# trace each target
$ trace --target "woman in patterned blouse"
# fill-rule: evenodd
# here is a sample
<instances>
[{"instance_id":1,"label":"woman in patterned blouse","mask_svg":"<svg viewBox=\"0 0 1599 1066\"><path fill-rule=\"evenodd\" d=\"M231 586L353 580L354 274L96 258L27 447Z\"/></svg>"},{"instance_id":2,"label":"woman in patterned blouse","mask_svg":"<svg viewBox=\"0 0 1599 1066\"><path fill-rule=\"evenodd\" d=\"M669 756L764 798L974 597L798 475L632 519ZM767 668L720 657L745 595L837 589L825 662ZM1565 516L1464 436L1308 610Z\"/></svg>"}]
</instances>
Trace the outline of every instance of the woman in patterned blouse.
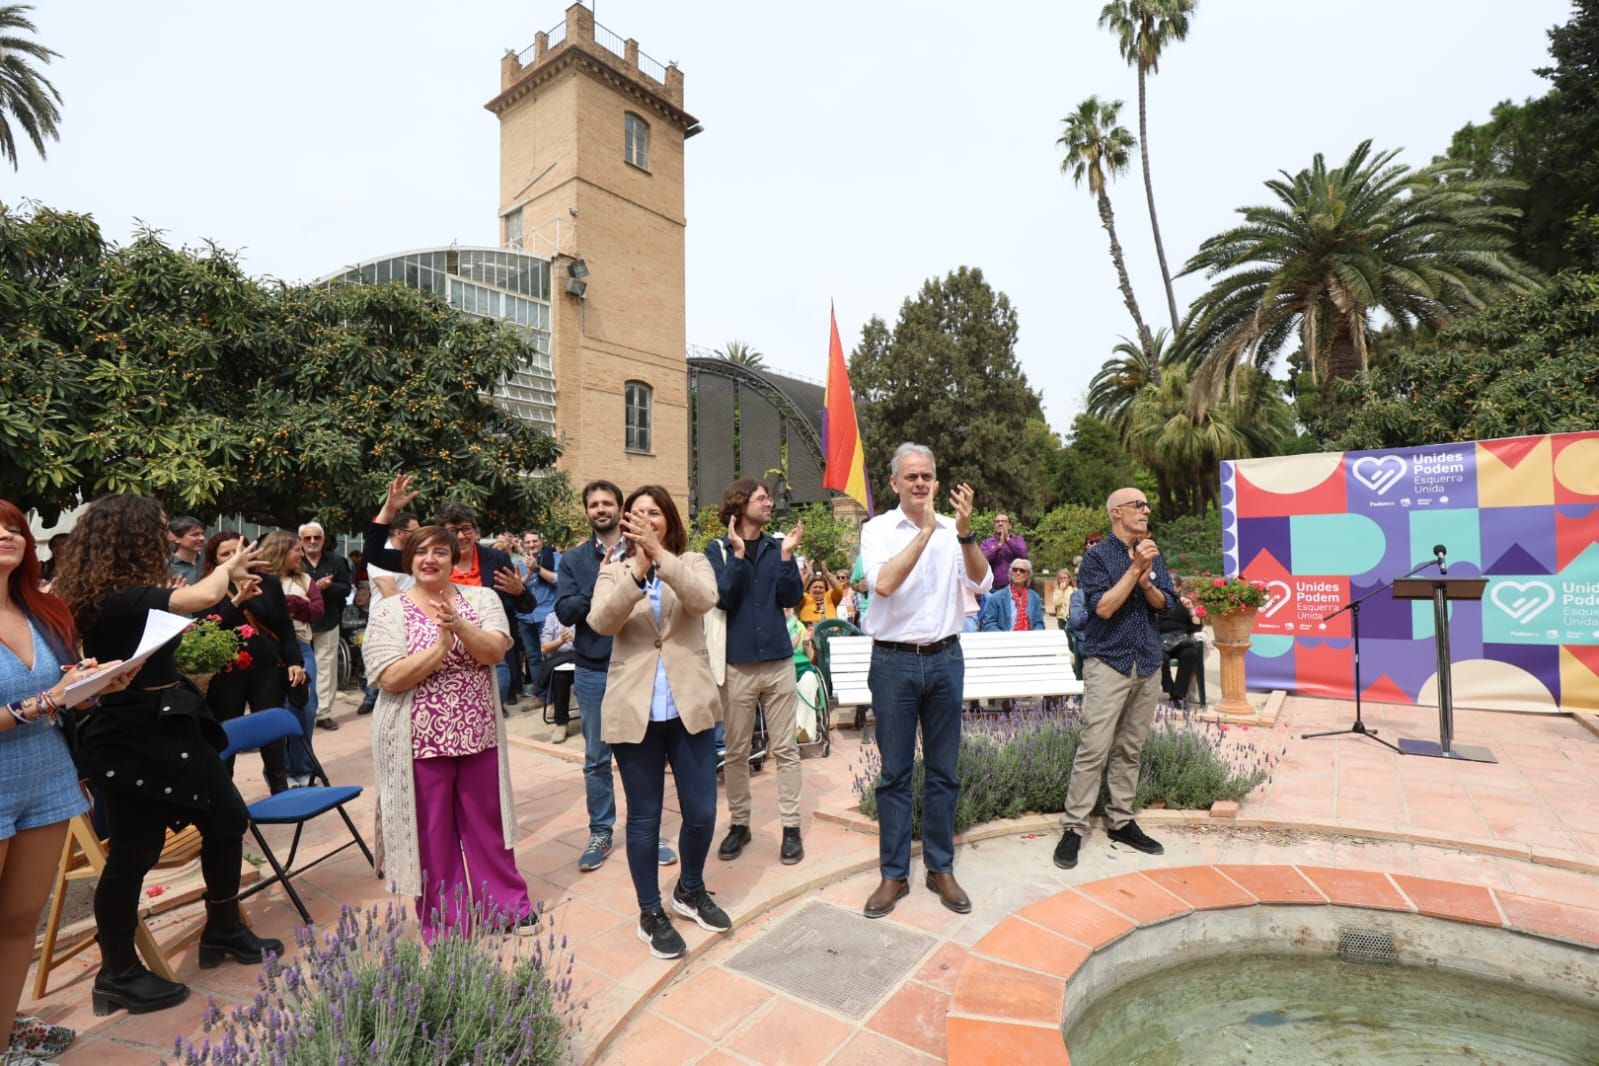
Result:
<instances>
[{"instance_id":1,"label":"woman in patterned blouse","mask_svg":"<svg viewBox=\"0 0 1599 1066\"><path fill-rule=\"evenodd\" d=\"M466 929L471 908L522 933L532 933L537 921L513 854L514 828L502 721L494 672L512 642L507 619L495 590L451 583L451 572L460 555L456 537L440 526L419 529L408 541L401 559L416 583L402 594L385 598L371 617L364 645L366 662L380 688L372 732L386 868L401 893L415 894L425 942L431 943L441 931Z\"/></svg>"}]
</instances>

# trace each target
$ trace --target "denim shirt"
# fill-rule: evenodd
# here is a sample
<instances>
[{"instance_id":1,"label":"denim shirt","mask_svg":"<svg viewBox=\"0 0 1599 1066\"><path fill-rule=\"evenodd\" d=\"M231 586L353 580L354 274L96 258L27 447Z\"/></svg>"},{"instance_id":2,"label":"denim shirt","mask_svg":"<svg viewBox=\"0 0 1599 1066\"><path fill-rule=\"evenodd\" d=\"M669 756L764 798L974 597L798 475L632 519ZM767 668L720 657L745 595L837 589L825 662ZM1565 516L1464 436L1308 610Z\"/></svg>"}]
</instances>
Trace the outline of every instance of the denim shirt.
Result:
<instances>
[{"instance_id":1,"label":"denim shirt","mask_svg":"<svg viewBox=\"0 0 1599 1066\"><path fill-rule=\"evenodd\" d=\"M1077 576L1087 617L1083 636L1083 655L1098 658L1123 675L1147 676L1159 668L1162 658L1159 630L1159 612L1148 604L1140 587L1135 587L1121 607L1108 620L1097 615L1097 606L1102 596L1119 581L1131 566L1128 546L1114 536L1108 536L1087 550ZM1177 600L1163 556L1156 556L1151 572L1151 582L1171 603Z\"/></svg>"},{"instance_id":2,"label":"denim shirt","mask_svg":"<svg viewBox=\"0 0 1599 1066\"><path fill-rule=\"evenodd\" d=\"M783 608L797 606L805 596L796 560L782 560L781 542L776 536L764 536L747 542L744 560L737 558L725 537L710 543L705 550L717 577L719 607L727 612L727 662L735 664L763 662L789 658L793 652Z\"/></svg>"}]
</instances>

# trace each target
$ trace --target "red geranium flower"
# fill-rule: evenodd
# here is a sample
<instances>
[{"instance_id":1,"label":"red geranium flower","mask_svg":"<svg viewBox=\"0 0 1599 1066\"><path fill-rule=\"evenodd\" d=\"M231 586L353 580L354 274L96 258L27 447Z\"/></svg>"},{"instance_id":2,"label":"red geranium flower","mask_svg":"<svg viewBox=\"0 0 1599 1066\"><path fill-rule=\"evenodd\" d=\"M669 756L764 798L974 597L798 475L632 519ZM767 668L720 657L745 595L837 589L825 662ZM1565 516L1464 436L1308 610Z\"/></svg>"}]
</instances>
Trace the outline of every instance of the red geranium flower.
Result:
<instances>
[{"instance_id":1,"label":"red geranium flower","mask_svg":"<svg viewBox=\"0 0 1599 1066\"><path fill-rule=\"evenodd\" d=\"M1213 586L1219 588L1226 587L1227 581L1222 578L1214 578L1212 581Z\"/></svg>"},{"instance_id":2,"label":"red geranium flower","mask_svg":"<svg viewBox=\"0 0 1599 1066\"><path fill-rule=\"evenodd\" d=\"M237 655L231 666L232 669L241 670L246 670L250 668L253 662L253 657L246 651L241 650Z\"/></svg>"},{"instance_id":3,"label":"red geranium flower","mask_svg":"<svg viewBox=\"0 0 1599 1066\"><path fill-rule=\"evenodd\" d=\"M237 632L241 638L247 640L252 638L257 635L257 630L251 625L247 623L238 627Z\"/></svg>"}]
</instances>

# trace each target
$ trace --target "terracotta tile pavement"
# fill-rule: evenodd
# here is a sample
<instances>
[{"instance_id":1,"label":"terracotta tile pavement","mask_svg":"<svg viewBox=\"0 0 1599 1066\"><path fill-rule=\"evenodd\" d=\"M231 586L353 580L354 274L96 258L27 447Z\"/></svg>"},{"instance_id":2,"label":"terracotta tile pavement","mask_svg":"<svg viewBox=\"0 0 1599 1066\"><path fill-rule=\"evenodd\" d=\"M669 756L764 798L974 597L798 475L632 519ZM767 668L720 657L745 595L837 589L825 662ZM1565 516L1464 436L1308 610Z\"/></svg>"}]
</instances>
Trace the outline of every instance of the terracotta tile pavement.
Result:
<instances>
[{"instance_id":1,"label":"terracotta tile pavement","mask_svg":"<svg viewBox=\"0 0 1599 1066\"><path fill-rule=\"evenodd\" d=\"M1140 919L1202 906L1241 905L1239 890L1268 901L1318 903L1324 898L1299 866L1334 897L1487 919L1482 890L1492 890L1511 925L1554 937L1593 937L1599 912L1575 909L1599 898L1599 810L1590 799L1599 780L1599 737L1566 718L1461 711L1456 723L1461 742L1487 744L1502 760L1496 766L1402 757L1358 736L1301 741L1299 732L1346 727L1354 715L1348 702L1288 699L1275 728L1247 732L1259 750L1283 752L1271 780L1242 801L1236 824L1184 823L1181 812L1144 812L1140 823L1168 847L1164 857L1142 856L1091 837L1076 871L1058 871L1049 860L1057 829L1053 817L1018 823L1014 834L960 845L957 871L977 907L970 916L949 915L918 882L891 921L930 932L937 943L861 1022L831 1014L721 969L721 963L814 897L856 908L876 882L877 838L816 817L848 816L859 743L851 730L840 732L832 758L804 761L806 862L782 868L761 849L779 838L772 767L753 775L755 847L734 863L708 862L707 883L740 925L729 937L683 927L692 957L676 964L650 959L643 945L630 940L636 912L621 846L599 872L579 875L574 864L588 834L580 768L571 749L513 743L511 758L521 827L517 861L577 955L576 978L590 1005L576 1051L586 1062L927 1062L935 1058L907 1041L932 1004L965 991L974 1003L1018 1009L1014 992L1002 1003L989 982L1002 963L968 954L1012 914L1037 924L1039 942L1082 945L1058 956L1069 960L1134 928L1123 907ZM253 995L255 971L235 966L200 972L193 963L201 910L190 905L156 919L151 926L193 988L192 1006L154 1016L93 1018L87 994L98 960L93 948L52 975L50 995L22 1007L83 1032L62 1063L163 1062L178 1027L191 1026L207 994L232 1004ZM944 1032L950 1055L964 1061L1065 1062L1057 1012L1048 1025L1010 1025L982 1037L969 1018L951 1017ZM363 904L389 897L353 850L299 879L308 903L323 922L343 903ZM344 730L316 736L318 753L338 783L369 783L368 721L352 716L353 701L340 704ZM1428 708L1367 705L1367 720L1386 738L1435 734L1436 714ZM297 918L276 888L247 901L249 920L263 933L288 938ZM326 819L306 832L305 855L313 858L346 837L342 824ZM726 1004L725 1020L698 1014L682 991L697 982L723 985L707 998ZM350 806L357 824L371 839L371 790ZM239 776L248 800L262 792L258 773L248 767ZM1023 981L1051 981L1030 968L1009 970ZM1528 862L1537 851L1565 868ZM666 817L670 836L679 823L675 810ZM1087 887L1111 878L1117 889Z\"/></svg>"}]
</instances>

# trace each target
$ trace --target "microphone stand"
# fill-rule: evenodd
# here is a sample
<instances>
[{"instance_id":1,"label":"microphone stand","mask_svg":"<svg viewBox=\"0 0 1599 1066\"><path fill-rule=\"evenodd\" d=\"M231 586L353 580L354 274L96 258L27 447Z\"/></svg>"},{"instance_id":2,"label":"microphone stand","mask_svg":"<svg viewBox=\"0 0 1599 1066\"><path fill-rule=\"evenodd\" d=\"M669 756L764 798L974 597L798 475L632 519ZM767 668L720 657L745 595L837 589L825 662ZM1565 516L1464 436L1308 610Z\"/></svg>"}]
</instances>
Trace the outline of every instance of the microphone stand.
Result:
<instances>
[{"instance_id":1,"label":"microphone stand","mask_svg":"<svg viewBox=\"0 0 1599 1066\"><path fill-rule=\"evenodd\" d=\"M1366 594L1323 617L1321 621L1329 621L1348 610L1352 615L1355 721L1349 729L1300 734L1302 739L1308 739L1351 734L1357 734L1369 738L1398 753L1402 753L1399 747L1377 736L1377 730L1368 727L1363 723L1362 708L1360 658L1360 628L1359 624L1361 604L1380 593L1391 588L1396 578L1383 583ZM1400 577L1409 577L1430 566L1440 565L1436 558L1418 565Z\"/></svg>"}]
</instances>

